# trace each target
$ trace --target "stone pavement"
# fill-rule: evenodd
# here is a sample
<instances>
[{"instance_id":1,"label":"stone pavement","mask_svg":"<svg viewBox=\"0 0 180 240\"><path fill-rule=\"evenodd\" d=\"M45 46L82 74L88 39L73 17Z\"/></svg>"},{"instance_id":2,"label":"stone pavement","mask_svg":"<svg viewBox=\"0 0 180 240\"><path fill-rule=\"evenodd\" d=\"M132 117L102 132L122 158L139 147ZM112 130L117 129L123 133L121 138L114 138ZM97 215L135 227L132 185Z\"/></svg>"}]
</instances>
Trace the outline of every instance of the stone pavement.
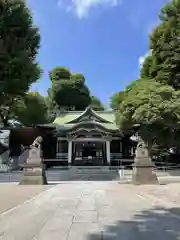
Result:
<instances>
[{"instance_id":1,"label":"stone pavement","mask_svg":"<svg viewBox=\"0 0 180 240\"><path fill-rule=\"evenodd\" d=\"M170 209L164 208L163 204L158 206L152 205L151 199L142 197L138 194L139 190L129 185L118 184L114 182L83 182L79 183L73 183L61 184L54 186L30 201L20 205L16 208L12 210L0 215L0 240L77 240L153 240L176 240L180 239L180 216L171 213Z\"/></svg>"},{"instance_id":2,"label":"stone pavement","mask_svg":"<svg viewBox=\"0 0 180 240\"><path fill-rule=\"evenodd\" d=\"M163 185L159 185L155 186L151 185L145 186L146 185L137 186L134 188L133 189L137 191L135 192L143 197L150 199L157 204L159 203L163 203L163 205L169 206L169 204L172 208L172 206L177 207L175 206L180 206L180 192L179 183L170 183L172 184Z\"/></svg>"},{"instance_id":3,"label":"stone pavement","mask_svg":"<svg viewBox=\"0 0 180 240\"><path fill-rule=\"evenodd\" d=\"M53 186L48 185L40 186L25 186L21 185L21 186L13 184L0 184L0 213L1 213L16 206L16 205L21 204L25 201L32 198L33 197L47 189Z\"/></svg>"}]
</instances>

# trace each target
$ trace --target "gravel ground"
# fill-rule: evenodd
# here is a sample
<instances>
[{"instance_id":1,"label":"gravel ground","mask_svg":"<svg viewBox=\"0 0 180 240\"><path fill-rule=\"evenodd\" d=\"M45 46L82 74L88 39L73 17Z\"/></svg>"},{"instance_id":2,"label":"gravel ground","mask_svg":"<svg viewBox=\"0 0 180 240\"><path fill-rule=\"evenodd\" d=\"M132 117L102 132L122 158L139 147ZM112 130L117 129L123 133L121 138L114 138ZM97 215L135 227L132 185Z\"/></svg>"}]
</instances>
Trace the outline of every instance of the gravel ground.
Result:
<instances>
[{"instance_id":1,"label":"gravel ground","mask_svg":"<svg viewBox=\"0 0 180 240\"><path fill-rule=\"evenodd\" d=\"M27 185L27 186L20 185L6 184L1 184L0 187L0 214L22 203L27 200L44 191L48 189L53 186L45 185L47 186L38 186L40 185L31 186Z\"/></svg>"}]
</instances>

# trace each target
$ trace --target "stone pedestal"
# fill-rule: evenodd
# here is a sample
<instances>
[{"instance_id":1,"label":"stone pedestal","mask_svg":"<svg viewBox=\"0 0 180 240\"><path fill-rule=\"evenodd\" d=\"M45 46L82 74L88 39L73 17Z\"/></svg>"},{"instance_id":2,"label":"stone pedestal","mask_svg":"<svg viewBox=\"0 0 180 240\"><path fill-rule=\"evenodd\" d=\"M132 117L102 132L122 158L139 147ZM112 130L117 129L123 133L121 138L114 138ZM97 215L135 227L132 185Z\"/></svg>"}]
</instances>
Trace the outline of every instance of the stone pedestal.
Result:
<instances>
[{"instance_id":1,"label":"stone pedestal","mask_svg":"<svg viewBox=\"0 0 180 240\"><path fill-rule=\"evenodd\" d=\"M153 166L151 165L148 166L139 165L134 164L133 167L132 179L132 183L136 185L141 185L150 184L148 185L154 184L158 184L158 180L156 175L154 171L153 170Z\"/></svg>"},{"instance_id":2,"label":"stone pedestal","mask_svg":"<svg viewBox=\"0 0 180 240\"><path fill-rule=\"evenodd\" d=\"M156 175L154 171L154 165L149 156L148 151L145 147L143 148L140 147L140 148L137 147L136 151L136 155L133 166L132 181L133 184L137 185L154 184L158 184L158 180Z\"/></svg>"},{"instance_id":3,"label":"stone pedestal","mask_svg":"<svg viewBox=\"0 0 180 240\"><path fill-rule=\"evenodd\" d=\"M43 185L48 184L47 181L46 176L45 167L42 160L42 154L41 149L32 147L34 148L29 150L29 155L27 161L24 166L23 175L23 176L20 182L21 185Z\"/></svg>"}]
</instances>

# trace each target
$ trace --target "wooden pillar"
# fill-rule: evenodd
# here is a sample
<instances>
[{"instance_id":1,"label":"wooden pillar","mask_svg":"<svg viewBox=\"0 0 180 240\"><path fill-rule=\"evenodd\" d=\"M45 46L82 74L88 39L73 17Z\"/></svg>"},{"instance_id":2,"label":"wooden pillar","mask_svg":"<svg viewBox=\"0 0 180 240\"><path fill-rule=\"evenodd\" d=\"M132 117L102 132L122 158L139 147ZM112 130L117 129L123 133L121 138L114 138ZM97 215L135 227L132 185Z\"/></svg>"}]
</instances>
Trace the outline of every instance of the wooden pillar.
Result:
<instances>
[{"instance_id":1,"label":"wooden pillar","mask_svg":"<svg viewBox=\"0 0 180 240\"><path fill-rule=\"evenodd\" d=\"M106 141L106 152L107 162L109 165L111 161L110 156L110 141Z\"/></svg>"},{"instance_id":2,"label":"wooden pillar","mask_svg":"<svg viewBox=\"0 0 180 240\"><path fill-rule=\"evenodd\" d=\"M122 153L122 140L120 140L120 153Z\"/></svg>"},{"instance_id":3,"label":"wooden pillar","mask_svg":"<svg viewBox=\"0 0 180 240\"><path fill-rule=\"evenodd\" d=\"M72 140L68 141L68 164L71 164L72 162L72 141L70 141Z\"/></svg>"},{"instance_id":4,"label":"wooden pillar","mask_svg":"<svg viewBox=\"0 0 180 240\"><path fill-rule=\"evenodd\" d=\"M59 151L59 140L57 140L56 145L56 157L58 155Z\"/></svg>"}]
</instances>

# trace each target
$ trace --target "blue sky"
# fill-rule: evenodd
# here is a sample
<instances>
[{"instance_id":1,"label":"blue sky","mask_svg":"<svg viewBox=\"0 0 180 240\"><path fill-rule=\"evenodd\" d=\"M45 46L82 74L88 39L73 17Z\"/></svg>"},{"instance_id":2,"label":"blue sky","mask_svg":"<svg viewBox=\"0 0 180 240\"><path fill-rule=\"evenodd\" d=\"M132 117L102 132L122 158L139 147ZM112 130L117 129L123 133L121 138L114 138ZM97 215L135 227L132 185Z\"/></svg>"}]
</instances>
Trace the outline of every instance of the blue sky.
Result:
<instances>
[{"instance_id":1,"label":"blue sky","mask_svg":"<svg viewBox=\"0 0 180 240\"><path fill-rule=\"evenodd\" d=\"M114 93L123 89L132 81L138 78L140 70L140 63L143 57L148 51L148 35L158 22L157 14L167 0L72 0L28 0L28 4L33 14L35 24L39 26L41 35L41 48L39 53L38 60L44 71L40 81L38 84L33 85L32 90L37 91L46 96L47 89L50 85L48 74L54 67L61 66L69 68L72 72L83 73L86 79L86 82L93 95L97 96L106 106L110 98Z\"/></svg>"}]
</instances>

